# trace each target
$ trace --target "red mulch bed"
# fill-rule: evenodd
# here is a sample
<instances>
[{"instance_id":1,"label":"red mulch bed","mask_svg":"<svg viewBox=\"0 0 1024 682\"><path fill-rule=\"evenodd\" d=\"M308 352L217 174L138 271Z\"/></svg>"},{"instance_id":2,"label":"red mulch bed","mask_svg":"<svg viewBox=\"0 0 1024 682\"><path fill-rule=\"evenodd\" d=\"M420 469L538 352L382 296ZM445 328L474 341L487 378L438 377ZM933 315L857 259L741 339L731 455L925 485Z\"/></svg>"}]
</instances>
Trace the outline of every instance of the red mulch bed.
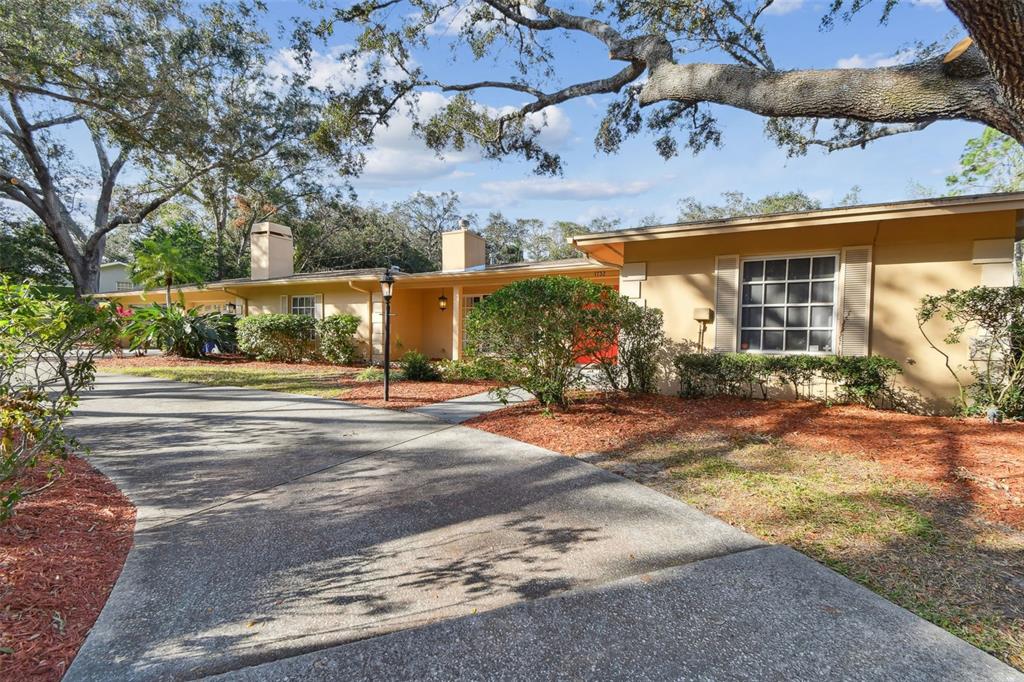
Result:
<instances>
[{"instance_id":1,"label":"red mulch bed","mask_svg":"<svg viewBox=\"0 0 1024 682\"><path fill-rule=\"evenodd\" d=\"M393 409L408 409L476 394L486 391L494 387L496 383L485 381L438 382L407 381L403 380L391 384L389 401L384 403L382 382L369 382L349 388L340 396L341 400L374 407L385 407Z\"/></svg>"},{"instance_id":2,"label":"red mulch bed","mask_svg":"<svg viewBox=\"0 0 1024 682\"><path fill-rule=\"evenodd\" d=\"M571 411L545 416L536 404L526 404L483 415L466 424L570 455L634 449L649 441L708 431L743 434L756 433L777 437L798 447L847 454L882 463L895 475L933 485L945 494L974 503L986 517L1024 530L1024 423L988 424L985 420L911 415L856 406L828 406L805 402L774 402L721 398L686 400L668 396L644 396L633 398L591 397L573 405Z\"/></svg>"},{"instance_id":3,"label":"red mulch bed","mask_svg":"<svg viewBox=\"0 0 1024 682\"><path fill-rule=\"evenodd\" d=\"M132 544L136 509L112 482L80 458L73 457L63 463L64 473L50 488L22 501L16 508L14 517L0 527L0 649L11 649L14 653L0 653L0 678L12 680L59 680L64 674L102 609ZM25 488L33 488L46 483L44 470L26 476Z\"/></svg>"}]
</instances>

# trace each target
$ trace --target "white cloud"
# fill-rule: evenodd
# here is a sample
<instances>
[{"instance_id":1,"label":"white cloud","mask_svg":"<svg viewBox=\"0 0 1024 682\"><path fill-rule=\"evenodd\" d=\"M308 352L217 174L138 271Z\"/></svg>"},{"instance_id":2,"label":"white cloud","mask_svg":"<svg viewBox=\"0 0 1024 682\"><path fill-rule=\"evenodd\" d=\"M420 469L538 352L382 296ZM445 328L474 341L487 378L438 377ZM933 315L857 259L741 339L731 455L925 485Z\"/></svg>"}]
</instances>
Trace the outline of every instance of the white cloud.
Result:
<instances>
[{"instance_id":1,"label":"white cloud","mask_svg":"<svg viewBox=\"0 0 1024 682\"><path fill-rule=\"evenodd\" d=\"M308 85L319 89L360 86L367 82L367 70L370 58L366 55L345 58L343 54L352 48L348 45L338 45L330 48L325 52L315 51L311 54ZM293 50L281 49L268 64L267 71L274 78L284 81L296 75L304 73L305 68ZM384 69L383 78L390 81L401 80L405 74L395 63L387 63Z\"/></svg>"},{"instance_id":2,"label":"white cloud","mask_svg":"<svg viewBox=\"0 0 1024 682\"><path fill-rule=\"evenodd\" d=\"M654 181L640 180L625 182L613 182L597 180L572 180L560 178L550 178L532 177L515 180L483 182L480 187L486 192L499 196L506 201L528 199L551 200L598 201L643 194L655 186Z\"/></svg>"},{"instance_id":3,"label":"white cloud","mask_svg":"<svg viewBox=\"0 0 1024 682\"><path fill-rule=\"evenodd\" d=\"M914 52L910 50L904 50L892 55L879 52L870 54L863 56L857 54L837 60L836 67L842 69L887 67L894 66L908 63L914 59Z\"/></svg>"},{"instance_id":4,"label":"white cloud","mask_svg":"<svg viewBox=\"0 0 1024 682\"><path fill-rule=\"evenodd\" d=\"M927 7L935 9L945 9L945 5L944 0L911 0L911 4L917 6Z\"/></svg>"},{"instance_id":5,"label":"white cloud","mask_svg":"<svg viewBox=\"0 0 1024 682\"><path fill-rule=\"evenodd\" d=\"M777 0L765 10L765 14L780 15L784 15L798 10L802 8L804 4L804 0Z\"/></svg>"}]
</instances>

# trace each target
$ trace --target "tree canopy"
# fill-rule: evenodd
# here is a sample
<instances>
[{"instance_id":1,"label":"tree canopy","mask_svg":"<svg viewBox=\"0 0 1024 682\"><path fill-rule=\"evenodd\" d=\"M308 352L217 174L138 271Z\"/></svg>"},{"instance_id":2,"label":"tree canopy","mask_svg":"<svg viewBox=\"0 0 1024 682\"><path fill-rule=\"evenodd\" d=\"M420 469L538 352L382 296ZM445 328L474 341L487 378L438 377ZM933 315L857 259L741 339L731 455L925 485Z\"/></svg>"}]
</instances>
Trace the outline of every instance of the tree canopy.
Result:
<instances>
[{"instance_id":1,"label":"tree canopy","mask_svg":"<svg viewBox=\"0 0 1024 682\"><path fill-rule=\"evenodd\" d=\"M78 294L96 291L107 236L118 227L141 223L147 216L217 168L231 168L233 186L255 171L253 164L288 164L302 140L311 139L319 124L314 95L300 76L275 80L268 72L269 37L259 27L257 9L242 3L191 4L180 0L28 0L5 5L0 17L0 83L6 98L0 109L0 196L22 205L40 220L58 247ZM93 142L93 159L76 155L73 141L84 135ZM95 195L95 205L82 203L81 195ZM345 161L344 153L333 147L329 152Z\"/></svg>"},{"instance_id":2,"label":"tree canopy","mask_svg":"<svg viewBox=\"0 0 1024 682\"><path fill-rule=\"evenodd\" d=\"M1018 58L1024 39L1024 0L945 0L968 37L956 45L921 45L909 63L875 68L779 68L773 56L773 39L763 25L776 0L614 0L576 7L539 0L365 0L335 9L330 15L299 30L298 48L308 51L316 44L312 38L329 36L343 23L359 33L341 60L367 68L368 77L340 87L325 134L357 135L367 140L398 111L410 110L416 118L416 130L432 148L460 150L475 142L489 158L517 155L534 162L538 173L559 172L561 159L540 143L546 108L571 100L604 94L612 99L594 140L599 151L616 152L625 139L644 131L654 134L657 151L668 158L686 147L697 151L722 140L715 108L718 104L764 116L767 135L794 154L804 153L812 145L832 150L863 145L883 137L920 130L942 119L983 122L1020 142L1024 140L1024 63ZM861 0L834 0L826 4L821 27L828 30L873 6L884 23L900 0L888 0L880 6ZM560 74L579 71L569 66L579 39L605 48L610 68L594 63L587 78L565 80ZM446 103L439 111L419 112L413 104L425 90L446 93ZM489 107L479 98L484 91L509 93L525 103L501 108ZM451 51L446 65L431 69L415 56L418 50ZM461 80L472 60L490 60L484 80Z\"/></svg>"}]
</instances>

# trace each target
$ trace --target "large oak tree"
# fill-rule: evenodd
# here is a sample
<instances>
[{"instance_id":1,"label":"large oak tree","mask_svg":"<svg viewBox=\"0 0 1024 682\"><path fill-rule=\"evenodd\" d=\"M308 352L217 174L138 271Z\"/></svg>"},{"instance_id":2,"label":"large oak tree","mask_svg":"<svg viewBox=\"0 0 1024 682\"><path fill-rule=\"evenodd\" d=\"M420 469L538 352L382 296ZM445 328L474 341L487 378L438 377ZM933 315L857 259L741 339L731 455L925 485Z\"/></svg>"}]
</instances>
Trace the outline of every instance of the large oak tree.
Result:
<instances>
[{"instance_id":1,"label":"large oak tree","mask_svg":"<svg viewBox=\"0 0 1024 682\"><path fill-rule=\"evenodd\" d=\"M179 196L216 169L230 169L232 179L256 165L288 162L316 130L320 110L301 73L290 79L271 79L266 68L272 53L268 35L260 26L260 8L231 2L200 5L179 0L24 0L4 3L0 15L0 197L20 204L42 222L58 247L79 296L96 291L107 236L119 227L139 224L162 205Z\"/></svg>"},{"instance_id":2,"label":"large oak tree","mask_svg":"<svg viewBox=\"0 0 1024 682\"><path fill-rule=\"evenodd\" d=\"M831 150L862 145L882 137L921 130L939 120L979 121L1024 143L1024 0L945 0L967 35L958 44L921 46L909 63L879 68L815 68L812 54L807 56L808 68L780 69L772 58L772 38L762 27L776 0L604 0L575 4L537 0L368 0L340 8L300 33L299 46L310 48L309 35L328 36L342 24L357 27L359 34L345 60L373 67L374 77L358 83L334 103L334 122L339 136L359 131L365 138L420 93L432 89L448 93L447 105L439 111L413 111L419 132L434 149L459 149L474 140L491 158L517 154L534 162L539 172L558 172L560 159L540 145L538 118L548 106L594 95L613 96L595 140L599 150L615 151L627 136L653 130L659 152L669 157L685 146L697 150L721 140L714 105L733 107L765 117L767 134L795 154L815 145ZM884 22L900 0L832 0L821 20L824 31L860 12L875 11ZM560 74L579 71L577 40L594 42L605 50L609 64L587 63L593 77L570 82ZM460 80L460 59L494 59L494 65L483 80ZM441 50L452 42L452 62L436 70L425 68L416 50ZM519 107L489 108L479 102L481 91L504 91L518 97Z\"/></svg>"}]
</instances>

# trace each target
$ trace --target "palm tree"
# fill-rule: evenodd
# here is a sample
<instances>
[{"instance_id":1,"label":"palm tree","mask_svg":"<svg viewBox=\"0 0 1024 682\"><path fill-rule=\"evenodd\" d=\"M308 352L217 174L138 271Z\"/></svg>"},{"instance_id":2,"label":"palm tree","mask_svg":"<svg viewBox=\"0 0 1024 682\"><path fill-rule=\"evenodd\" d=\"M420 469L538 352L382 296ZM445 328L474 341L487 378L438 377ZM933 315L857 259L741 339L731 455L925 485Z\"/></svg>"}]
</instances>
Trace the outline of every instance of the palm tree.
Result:
<instances>
[{"instance_id":1,"label":"palm tree","mask_svg":"<svg viewBox=\"0 0 1024 682\"><path fill-rule=\"evenodd\" d=\"M202 272L199 264L188 258L169 236L158 236L144 239L137 250L131 270L131 278L133 282L143 285L146 290L155 287L165 287L166 305L171 306L171 285L184 283L201 284Z\"/></svg>"}]
</instances>

